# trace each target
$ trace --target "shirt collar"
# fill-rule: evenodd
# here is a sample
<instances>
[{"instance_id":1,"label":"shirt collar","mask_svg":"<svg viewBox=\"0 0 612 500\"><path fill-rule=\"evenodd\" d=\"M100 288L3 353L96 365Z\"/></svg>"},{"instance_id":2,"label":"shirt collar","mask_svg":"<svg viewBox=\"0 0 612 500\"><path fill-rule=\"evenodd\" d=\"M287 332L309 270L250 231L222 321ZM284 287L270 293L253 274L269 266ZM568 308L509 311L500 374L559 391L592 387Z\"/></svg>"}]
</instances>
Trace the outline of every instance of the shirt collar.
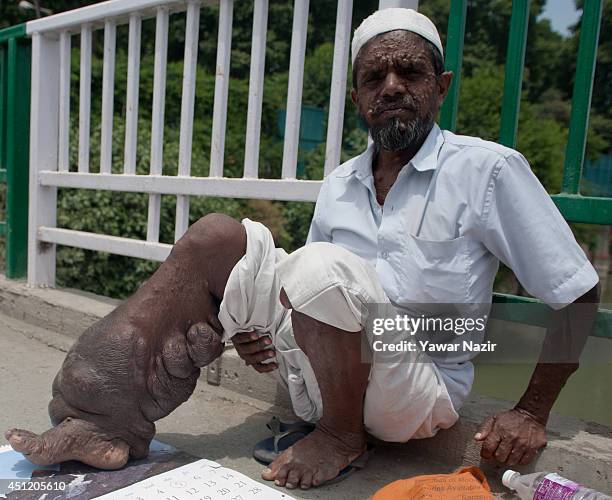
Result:
<instances>
[{"instance_id":1,"label":"shirt collar","mask_svg":"<svg viewBox=\"0 0 612 500\"><path fill-rule=\"evenodd\" d=\"M432 128L420 149L408 163L416 170L422 172L430 170L435 170L437 167L438 153L444 141L443 133L438 125L435 122ZM372 162L375 148L372 142L368 147L365 152L355 159L351 169L343 176L347 177L354 174L360 180L372 175Z\"/></svg>"},{"instance_id":2,"label":"shirt collar","mask_svg":"<svg viewBox=\"0 0 612 500\"><path fill-rule=\"evenodd\" d=\"M425 141L419 150L411 160L409 163L418 171L422 172L436 169L438 162L438 154L444 141L444 136L439 126L435 122Z\"/></svg>"}]
</instances>

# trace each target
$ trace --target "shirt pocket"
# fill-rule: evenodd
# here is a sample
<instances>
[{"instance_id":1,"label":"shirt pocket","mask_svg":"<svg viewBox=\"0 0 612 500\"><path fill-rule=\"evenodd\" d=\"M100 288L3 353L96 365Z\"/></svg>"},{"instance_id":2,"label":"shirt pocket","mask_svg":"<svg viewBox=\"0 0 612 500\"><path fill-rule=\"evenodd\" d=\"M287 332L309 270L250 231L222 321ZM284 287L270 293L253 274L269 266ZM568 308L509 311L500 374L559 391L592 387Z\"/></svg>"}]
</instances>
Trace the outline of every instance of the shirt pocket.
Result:
<instances>
[{"instance_id":1,"label":"shirt pocket","mask_svg":"<svg viewBox=\"0 0 612 500\"><path fill-rule=\"evenodd\" d=\"M448 240L429 240L411 235L408 235L399 254L398 273L401 278L398 288L398 296L396 300L397 304L420 303L445 303L449 304L469 302L469 273L470 269L468 251L469 239L464 236Z\"/></svg>"}]
</instances>

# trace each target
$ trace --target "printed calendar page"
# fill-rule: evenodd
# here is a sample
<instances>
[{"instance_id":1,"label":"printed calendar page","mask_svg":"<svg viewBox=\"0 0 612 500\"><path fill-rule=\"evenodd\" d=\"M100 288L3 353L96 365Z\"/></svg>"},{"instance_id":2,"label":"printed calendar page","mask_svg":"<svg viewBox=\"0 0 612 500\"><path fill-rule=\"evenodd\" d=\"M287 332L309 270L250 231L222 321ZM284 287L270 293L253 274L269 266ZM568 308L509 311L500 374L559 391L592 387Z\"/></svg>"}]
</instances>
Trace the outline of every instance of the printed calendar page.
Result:
<instances>
[{"instance_id":1,"label":"printed calendar page","mask_svg":"<svg viewBox=\"0 0 612 500\"><path fill-rule=\"evenodd\" d=\"M97 498L107 500L148 500L155 498L167 500L295 500L291 496L275 490L240 473L209 460L203 459L161 474Z\"/></svg>"}]
</instances>

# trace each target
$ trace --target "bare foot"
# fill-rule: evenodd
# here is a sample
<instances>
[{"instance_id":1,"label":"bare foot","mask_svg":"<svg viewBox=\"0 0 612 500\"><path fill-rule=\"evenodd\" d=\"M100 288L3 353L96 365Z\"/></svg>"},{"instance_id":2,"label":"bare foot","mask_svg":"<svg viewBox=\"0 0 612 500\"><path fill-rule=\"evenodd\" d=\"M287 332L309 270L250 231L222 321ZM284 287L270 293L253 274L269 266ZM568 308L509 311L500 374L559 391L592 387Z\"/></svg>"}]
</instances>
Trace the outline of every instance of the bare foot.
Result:
<instances>
[{"instance_id":1,"label":"bare foot","mask_svg":"<svg viewBox=\"0 0 612 500\"><path fill-rule=\"evenodd\" d=\"M343 469L360 456L366 449L365 434L360 434L331 432L318 425L314 431L289 448L284 452L261 473L264 480L274 481L277 486L285 486L290 489L298 488L307 489L313 486L318 486L336 477L339 473Z\"/></svg>"},{"instance_id":2,"label":"bare foot","mask_svg":"<svg viewBox=\"0 0 612 500\"><path fill-rule=\"evenodd\" d=\"M123 467L129 458L129 446L122 439L110 437L104 433L95 425L83 420L68 417L57 426L52 428L40 435L21 429L10 429L4 435L14 449L24 455L31 462L38 465L48 465L69 460L77 460L97 468L113 470Z\"/></svg>"}]
</instances>

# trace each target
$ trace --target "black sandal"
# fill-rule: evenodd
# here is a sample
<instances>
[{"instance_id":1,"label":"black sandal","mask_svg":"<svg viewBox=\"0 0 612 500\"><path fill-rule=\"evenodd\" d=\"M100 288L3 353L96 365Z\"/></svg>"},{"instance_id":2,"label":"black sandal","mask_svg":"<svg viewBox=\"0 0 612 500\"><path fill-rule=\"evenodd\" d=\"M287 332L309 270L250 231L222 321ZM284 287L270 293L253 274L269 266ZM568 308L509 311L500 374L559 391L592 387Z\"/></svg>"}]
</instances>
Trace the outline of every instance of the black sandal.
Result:
<instances>
[{"instance_id":1,"label":"black sandal","mask_svg":"<svg viewBox=\"0 0 612 500\"><path fill-rule=\"evenodd\" d=\"M272 433L272 436L261 441L256 444L253 450L253 456L256 460L264 465L270 464L284 451L307 435L315 429L315 425L311 423L305 422L285 423L276 417L272 417L266 425Z\"/></svg>"}]
</instances>

